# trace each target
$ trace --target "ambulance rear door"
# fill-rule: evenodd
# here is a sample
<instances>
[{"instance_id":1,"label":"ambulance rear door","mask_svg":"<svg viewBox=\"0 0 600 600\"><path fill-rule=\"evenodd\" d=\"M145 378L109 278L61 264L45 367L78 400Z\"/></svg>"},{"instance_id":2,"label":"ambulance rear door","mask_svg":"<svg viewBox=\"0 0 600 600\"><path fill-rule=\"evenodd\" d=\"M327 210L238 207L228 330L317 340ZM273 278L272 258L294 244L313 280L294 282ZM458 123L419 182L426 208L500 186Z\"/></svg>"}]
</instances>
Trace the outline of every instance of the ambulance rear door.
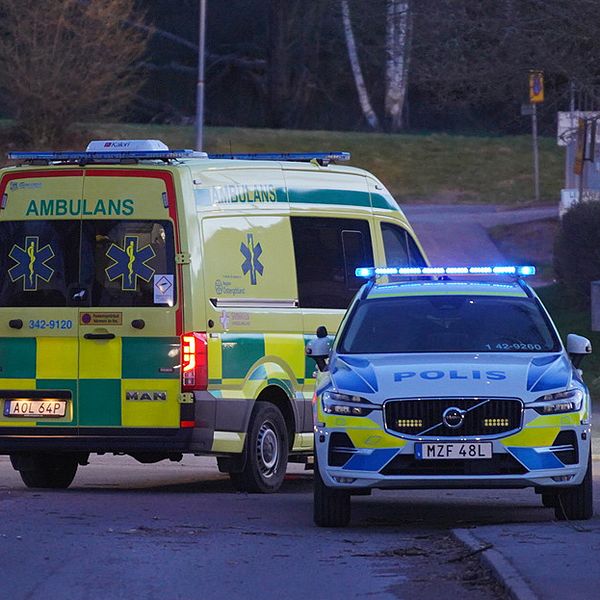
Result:
<instances>
[{"instance_id":1,"label":"ambulance rear door","mask_svg":"<svg viewBox=\"0 0 600 600\"><path fill-rule=\"evenodd\" d=\"M158 429L180 428L180 339L182 316L180 285L176 264L179 240L175 194L172 173L163 170L98 168L86 168L84 183L85 209L82 213L80 254L81 258L81 302L77 317L79 328L79 425L81 435L109 435L114 428L135 428L141 436L146 429L149 434Z\"/></svg>"},{"instance_id":2,"label":"ambulance rear door","mask_svg":"<svg viewBox=\"0 0 600 600\"><path fill-rule=\"evenodd\" d=\"M80 264L79 244L80 234L79 209L82 197L83 169L66 167L53 169L28 169L7 171L0 183L0 383L0 435L9 435L24 428L57 435L77 434L78 352L78 336L79 310L73 305L72 298L79 280Z\"/></svg>"}]
</instances>

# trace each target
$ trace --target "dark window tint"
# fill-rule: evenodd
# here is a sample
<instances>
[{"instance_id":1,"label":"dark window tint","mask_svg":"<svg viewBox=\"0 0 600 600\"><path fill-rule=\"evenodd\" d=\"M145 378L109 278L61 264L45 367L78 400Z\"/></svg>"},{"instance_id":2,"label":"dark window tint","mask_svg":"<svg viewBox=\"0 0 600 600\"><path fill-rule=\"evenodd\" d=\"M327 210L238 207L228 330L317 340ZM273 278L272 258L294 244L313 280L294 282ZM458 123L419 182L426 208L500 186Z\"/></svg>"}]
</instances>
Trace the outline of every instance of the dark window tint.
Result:
<instances>
[{"instance_id":1,"label":"dark window tint","mask_svg":"<svg viewBox=\"0 0 600 600\"><path fill-rule=\"evenodd\" d=\"M350 316L340 341L340 352L357 353L471 352L546 352L560 350L560 344L535 300L527 298L501 298L458 295L446 296L393 297L363 301Z\"/></svg>"},{"instance_id":2,"label":"dark window tint","mask_svg":"<svg viewBox=\"0 0 600 600\"><path fill-rule=\"evenodd\" d=\"M346 308L356 292L365 281L354 276L356 267L373 265L373 257L369 224L366 220L302 217L291 218L298 282L298 289L300 306L310 308Z\"/></svg>"},{"instance_id":3,"label":"dark window tint","mask_svg":"<svg viewBox=\"0 0 600 600\"><path fill-rule=\"evenodd\" d=\"M175 268L172 226L170 222L94 220L82 222L82 257L81 282L91 293L91 306L168 306L176 303L175 290Z\"/></svg>"},{"instance_id":4,"label":"dark window tint","mask_svg":"<svg viewBox=\"0 0 600 600\"><path fill-rule=\"evenodd\" d=\"M382 223L381 226L386 262L387 266L403 266L418 267L425 266L426 264L414 241L408 232L404 229L398 226L388 223Z\"/></svg>"},{"instance_id":5,"label":"dark window tint","mask_svg":"<svg viewBox=\"0 0 600 600\"><path fill-rule=\"evenodd\" d=\"M0 222L0 270L2 277L0 288L0 306L60 307L68 304L68 291L78 281L79 265L79 255L77 251L79 243L79 221L48 221L28 221Z\"/></svg>"}]
</instances>

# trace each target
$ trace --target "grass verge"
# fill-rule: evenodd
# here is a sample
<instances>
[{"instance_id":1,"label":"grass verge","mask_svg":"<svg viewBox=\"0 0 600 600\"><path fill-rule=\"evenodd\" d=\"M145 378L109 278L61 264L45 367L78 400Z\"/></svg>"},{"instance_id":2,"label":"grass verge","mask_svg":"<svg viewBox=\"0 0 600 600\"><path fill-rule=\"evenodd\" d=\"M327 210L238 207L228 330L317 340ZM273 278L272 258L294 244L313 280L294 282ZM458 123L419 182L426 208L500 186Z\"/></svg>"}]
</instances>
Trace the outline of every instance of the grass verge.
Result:
<instances>
[{"instance_id":1,"label":"grass verge","mask_svg":"<svg viewBox=\"0 0 600 600\"><path fill-rule=\"evenodd\" d=\"M471 203L497 203L511 205L533 204L531 141L529 136L484 137L435 134L412 135L346 132L281 130L215 127L205 129L205 149L210 152L310 151L349 150L353 156L351 164L371 171L381 179L400 202ZM106 123L84 125L84 129L97 139L158 138L174 148L193 147L195 138L193 126ZM557 202L562 184L564 155L553 138L541 138L540 144L541 186L541 203ZM80 135L74 138L74 149L80 148L82 144Z\"/></svg>"}]
</instances>

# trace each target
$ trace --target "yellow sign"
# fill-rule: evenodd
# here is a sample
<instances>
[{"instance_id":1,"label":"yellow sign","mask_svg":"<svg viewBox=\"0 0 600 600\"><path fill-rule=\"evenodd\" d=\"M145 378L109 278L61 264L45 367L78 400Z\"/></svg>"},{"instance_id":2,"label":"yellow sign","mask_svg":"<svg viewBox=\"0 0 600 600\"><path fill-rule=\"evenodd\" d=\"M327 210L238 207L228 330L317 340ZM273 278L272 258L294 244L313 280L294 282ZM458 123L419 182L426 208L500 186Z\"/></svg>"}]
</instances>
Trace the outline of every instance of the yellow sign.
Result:
<instances>
[{"instance_id":1,"label":"yellow sign","mask_svg":"<svg viewBox=\"0 0 600 600\"><path fill-rule=\"evenodd\" d=\"M544 79L543 72L539 71L531 71L529 74L529 99L532 104L536 103L540 103L544 102Z\"/></svg>"}]
</instances>

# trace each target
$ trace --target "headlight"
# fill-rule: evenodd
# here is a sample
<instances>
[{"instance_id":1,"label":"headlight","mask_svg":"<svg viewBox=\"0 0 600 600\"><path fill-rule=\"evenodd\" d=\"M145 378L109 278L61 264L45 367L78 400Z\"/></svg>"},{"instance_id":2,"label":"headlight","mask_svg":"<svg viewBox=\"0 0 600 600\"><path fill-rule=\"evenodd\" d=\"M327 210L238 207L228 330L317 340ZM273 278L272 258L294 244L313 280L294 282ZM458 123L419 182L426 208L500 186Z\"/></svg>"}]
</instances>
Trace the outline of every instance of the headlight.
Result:
<instances>
[{"instance_id":1,"label":"headlight","mask_svg":"<svg viewBox=\"0 0 600 600\"><path fill-rule=\"evenodd\" d=\"M580 411L585 394L583 390L579 388L572 389L556 393L544 395L537 399L531 407L535 409L540 414L544 415L571 412Z\"/></svg>"},{"instance_id":2,"label":"headlight","mask_svg":"<svg viewBox=\"0 0 600 600\"><path fill-rule=\"evenodd\" d=\"M330 391L325 391L321 397L324 413L348 416L366 416L373 410L381 408L373 404L364 398L357 396Z\"/></svg>"}]
</instances>

